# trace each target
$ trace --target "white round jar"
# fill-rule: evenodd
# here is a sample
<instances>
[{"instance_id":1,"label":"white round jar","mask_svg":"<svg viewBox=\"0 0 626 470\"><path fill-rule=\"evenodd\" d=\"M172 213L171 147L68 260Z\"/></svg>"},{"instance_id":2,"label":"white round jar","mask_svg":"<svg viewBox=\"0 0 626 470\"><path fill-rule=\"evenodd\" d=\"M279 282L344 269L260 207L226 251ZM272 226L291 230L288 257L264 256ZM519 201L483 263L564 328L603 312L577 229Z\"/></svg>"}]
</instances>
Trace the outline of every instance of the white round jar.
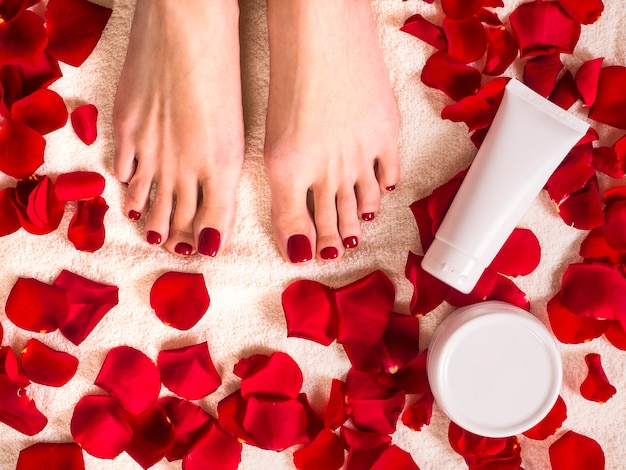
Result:
<instances>
[{"instance_id":1,"label":"white round jar","mask_svg":"<svg viewBox=\"0 0 626 470\"><path fill-rule=\"evenodd\" d=\"M451 420L468 431L486 437L508 437L524 432L540 422L553 407L559 394L562 380L562 367L560 355L552 335L540 321L527 311L507 303L496 301L487 301L458 309L447 317L436 330L430 343L427 364L427 372L431 388L437 404Z\"/></svg>"}]
</instances>

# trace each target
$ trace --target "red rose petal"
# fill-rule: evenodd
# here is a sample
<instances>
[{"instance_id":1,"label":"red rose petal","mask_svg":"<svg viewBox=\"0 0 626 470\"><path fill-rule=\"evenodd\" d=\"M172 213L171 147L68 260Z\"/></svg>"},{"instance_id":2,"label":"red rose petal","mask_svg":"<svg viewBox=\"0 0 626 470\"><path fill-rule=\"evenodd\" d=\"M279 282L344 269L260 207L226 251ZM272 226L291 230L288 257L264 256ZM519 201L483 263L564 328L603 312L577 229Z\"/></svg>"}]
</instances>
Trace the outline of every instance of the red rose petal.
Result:
<instances>
[{"instance_id":1,"label":"red rose petal","mask_svg":"<svg viewBox=\"0 0 626 470\"><path fill-rule=\"evenodd\" d=\"M565 403L561 396L558 396L557 400L549 413L543 418L541 422L523 433L528 438L536 440L544 440L553 435L561 428L563 423L567 417L567 408Z\"/></svg>"},{"instance_id":2,"label":"red rose petal","mask_svg":"<svg viewBox=\"0 0 626 470\"><path fill-rule=\"evenodd\" d=\"M509 18L510 23L520 45L521 57L551 54L557 52L572 53L579 39L581 30L580 23L570 17L557 2L536 0L519 5L511 14Z\"/></svg>"},{"instance_id":3,"label":"red rose petal","mask_svg":"<svg viewBox=\"0 0 626 470\"><path fill-rule=\"evenodd\" d=\"M20 179L27 178L37 170L44 163L44 153L46 142L42 135L19 121L9 120L3 123L0 127L0 170L10 176Z\"/></svg>"},{"instance_id":4,"label":"red rose petal","mask_svg":"<svg viewBox=\"0 0 626 470\"><path fill-rule=\"evenodd\" d=\"M105 186L105 178L97 172L78 171L77 172L67 173L59 175L55 182L55 189L58 199L64 202L82 200L94 198L100 196L104 190Z\"/></svg>"},{"instance_id":5,"label":"red rose petal","mask_svg":"<svg viewBox=\"0 0 626 470\"><path fill-rule=\"evenodd\" d=\"M541 249L539 241L535 235L531 230L519 228L515 228L507 240L490 265L492 269L508 276L516 276L527 275L534 271L539 264L541 256Z\"/></svg>"},{"instance_id":6,"label":"red rose petal","mask_svg":"<svg viewBox=\"0 0 626 470\"><path fill-rule=\"evenodd\" d=\"M476 68L466 65L451 57L447 53L442 51L438 51L427 60L422 70L421 79L424 84L432 88L439 89L456 102L467 96L475 94L480 88L481 84L481 74Z\"/></svg>"},{"instance_id":7,"label":"red rose petal","mask_svg":"<svg viewBox=\"0 0 626 470\"><path fill-rule=\"evenodd\" d=\"M18 460L16 470L85 470L84 462L82 450L78 444L74 443L58 443L38 442L20 451Z\"/></svg>"},{"instance_id":8,"label":"red rose petal","mask_svg":"<svg viewBox=\"0 0 626 470\"><path fill-rule=\"evenodd\" d=\"M392 388L401 390L408 394L419 394L430 393L430 389L426 370L427 350L424 350L411 361L405 365L396 372L392 373L382 374L378 376L378 383L383 386L392 389Z\"/></svg>"},{"instance_id":9,"label":"red rose petal","mask_svg":"<svg viewBox=\"0 0 626 470\"><path fill-rule=\"evenodd\" d=\"M316 438L308 445L299 449L294 452L293 456L295 467L299 470L338 470L342 468L344 463L344 450L339 439L335 433L328 430L324 430L318 434Z\"/></svg>"},{"instance_id":10,"label":"red rose petal","mask_svg":"<svg viewBox=\"0 0 626 470\"><path fill-rule=\"evenodd\" d=\"M595 175L595 170L592 165L592 144L586 144L578 145L572 149L561 164L551 176L546 184L547 189L551 199L558 205L573 193L584 188Z\"/></svg>"},{"instance_id":11,"label":"red rose petal","mask_svg":"<svg viewBox=\"0 0 626 470\"><path fill-rule=\"evenodd\" d=\"M86 145L90 145L94 143L97 137L97 123L98 109L92 104L88 104L77 107L71 114L71 120L72 126L76 134Z\"/></svg>"},{"instance_id":12,"label":"red rose petal","mask_svg":"<svg viewBox=\"0 0 626 470\"><path fill-rule=\"evenodd\" d=\"M473 16L483 6L484 0L442 0L442 9L447 17L453 20L462 20Z\"/></svg>"},{"instance_id":13,"label":"red rose petal","mask_svg":"<svg viewBox=\"0 0 626 470\"><path fill-rule=\"evenodd\" d=\"M60 325L60 330L64 336L76 345L80 345L93 330L108 311L118 304L118 287L98 283L63 269L53 284L65 290L69 300L69 313L64 323Z\"/></svg>"},{"instance_id":14,"label":"red rose petal","mask_svg":"<svg viewBox=\"0 0 626 470\"><path fill-rule=\"evenodd\" d=\"M184 458L182 466L184 470L205 470L209 469L224 470L236 470L241 460L242 445L239 441L228 434L220 427L218 423L213 422L205 434Z\"/></svg>"},{"instance_id":15,"label":"red rose petal","mask_svg":"<svg viewBox=\"0 0 626 470\"><path fill-rule=\"evenodd\" d=\"M49 285L35 279L25 278L19 278L9 294L5 309L7 317L16 325L24 329L40 333L55 331L67 318L69 307L68 299L65 291L57 287Z\"/></svg>"},{"instance_id":16,"label":"red rose petal","mask_svg":"<svg viewBox=\"0 0 626 470\"><path fill-rule=\"evenodd\" d=\"M75 374L78 367L78 359L70 354L52 349L34 338L28 341L20 356L21 365L25 375L31 380L36 383L51 386L60 387L70 381Z\"/></svg>"},{"instance_id":17,"label":"red rose petal","mask_svg":"<svg viewBox=\"0 0 626 470\"><path fill-rule=\"evenodd\" d=\"M63 127L67 121L68 113L64 102L60 95L53 91L48 89L40 89L14 103L11 109L12 118L23 123L43 135L54 131Z\"/></svg>"},{"instance_id":18,"label":"red rose petal","mask_svg":"<svg viewBox=\"0 0 626 470\"><path fill-rule=\"evenodd\" d=\"M501 75L513 62L516 58L519 51L517 41L513 35L502 25L497 27L490 27L485 29L487 37L487 52L486 61L482 72L487 75L496 76Z\"/></svg>"},{"instance_id":19,"label":"red rose petal","mask_svg":"<svg viewBox=\"0 0 626 470\"><path fill-rule=\"evenodd\" d=\"M605 332L605 336L608 341L614 346L618 349L626 351L626 332L619 322L615 321L608 321L610 326Z\"/></svg>"},{"instance_id":20,"label":"red rose petal","mask_svg":"<svg viewBox=\"0 0 626 470\"><path fill-rule=\"evenodd\" d=\"M603 403L607 401L616 393L616 389L608 380L601 364L601 357L599 354L592 353L585 355L585 361L588 368L588 375L582 383L580 387L581 395L588 400Z\"/></svg>"},{"instance_id":21,"label":"red rose petal","mask_svg":"<svg viewBox=\"0 0 626 470\"><path fill-rule=\"evenodd\" d=\"M605 458L603 450L595 440L569 430L549 447L549 452L550 462L553 470L603 470L605 467Z\"/></svg>"},{"instance_id":22,"label":"red rose petal","mask_svg":"<svg viewBox=\"0 0 626 470\"><path fill-rule=\"evenodd\" d=\"M622 325L626 324L626 279L620 270L614 268L613 266L601 263L586 263L582 264L573 264L569 265L562 279L561 297L564 305L567 309L574 313L598 319L608 319L621 321Z\"/></svg>"},{"instance_id":23,"label":"red rose petal","mask_svg":"<svg viewBox=\"0 0 626 470\"><path fill-rule=\"evenodd\" d=\"M626 251L626 201L618 201L606 210L606 222L602 229L606 241L609 246L619 251Z\"/></svg>"},{"instance_id":24,"label":"red rose petal","mask_svg":"<svg viewBox=\"0 0 626 470\"><path fill-rule=\"evenodd\" d=\"M158 278L152 286L150 294L150 303L158 318L167 326L171 326L180 330L187 330L193 327L204 315L210 304L210 300L203 274L197 273L167 272Z\"/></svg>"},{"instance_id":25,"label":"red rose petal","mask_svg":"<svg viewBox=\"0 0 626 470\"><path fill-rule=\"evenodd\" d=\"M26 391L13 381L7 375L0 375L0 421L8 425L22 433L31 436L36 434L43 430L49 420L37 409L33 400L27 395Z\"/></svg>"},{"instance_id":26,"label":"red rose petal","mask_svg":"<svg viewBox=\"0 0 626 470\"><path fill-rule=\"evenodd\" d=\"M383 446L387 447L392 441L391 436L378 433L361 431L343 426L340 431L340 435L345 447L351 450L371 450Z\"/></svg>"},{"instance_id":27,"label":"red rose petal","mask_svg":"<svg viewBox=\"0 0 626 470\"><path fill-rule=\"evenodd\" d=\"M403 412L401 418L403 424L413 431L420 431L424 425L429 425L431 418L434 399L433 394L429 392L422 395L422 397L406 408Z\"/></svg>"},{"instance_id":28,"label":"red rose petal","mask_svg":"<svg viewBox=\"0 0 626 470\"><path fill-rule=\"evenodd\" d=\"M470 468L474 467L478 467L491 465L495 468L504 470L520 468L521 461L519 440L517 437L497 438L491 438L479 436L463 429L453 422L449 424L448 434L449 442L454 450L462 456Z\"/></svg>"},{"instance_id":29,"label":"red rose petal","mask_svg":"<svg viewBox=\"0 0 626 470\"><path fill-rule=\"evenodd\" d=\"M563 343L570 344L577 344L587 342L599 337L609 328L610 322L606 320L600 320L586 316L574 314L563 305L560 295L559 293L547 303L547 311L552 331L558 340Z\"/></svg>"},{"instance_id":30,"label":"red rose petal","mask_svg":"<svg viewBox=\"0 0 626 470\"><path fill-rule=\"evenodd\" d=\"M175 397L168 396L159 398L156 405L163 409L169 420L172 424L174 433L174 443L165 457L170 461L178 460L183 458L206 432L213 419L208 413L198 406L188 401Z\"/></svg>"},{"instance_id":31,"label":"red rose petal","mask_svg":"<svg viewBox=\"0 0 626 470\"><path fill-rule=\"evenodd\" d=\"M442 26L447 39L448 45L447 53L453 58L464 64L476 61L483 56L487 49L487 36L484 28L480 20L474 17L469 17L462 20L453 20L444 16Z\"/></svg>"},{"instance_id":32,"label":"red rose petal","mask_svg":"<svg viewBox=\"0 0 626 470\"><path fill-rule=\"evenodd\" d=\"M620 129L626 129L626 115L623 111L626 104L626 89L623 85L626 79L626 67L618 66L610 66L601 69L599 75L596 99L589 110L589 118Z\"/></svg>"},{"instance_id":33,"label":"red rose petal","mask_svg":"<svg viewBox=\"0 0 626 470\"><path fill-rule=\"evenodd\" d=\"M345 384L341 380L333 379L331 383L331 389L326 410L324 416L324 429L334 430L343 425L346 420L345 397Z\"/></svg>"},{"instance_id":34,"label":"red rose petal","mask_svg":"<svg viewBox=\"0 0 626 470\"><path fill-rule=\"evenodd\" d=\"M125 450L142 468L147 469L161 460L169 451L173 445L175 439L172 424L169 420L164 410L158 407L153 407L148 410L138 415L127 414L126 418L132 430L132 438Z\"/></svg>"},{"instance_id":35,"label":"red rose petal","mask_svg":"<svg viewBox=\"0 0 626 470\"><path fill-rule=\"evenodd\" d=\"M21 223L14 206L12 202L15 196L15 188L6 188L0 191L0 237L8 235L15 232L21 228Z\"/></svg>"},{"instance_id":36,"label":"red rose petal","mask_svg":"<svg viewBox=\"0 0 626 470\"><path fill-rule=\"evenodd\" d=\"M577 21L583 24L591 24L599 19L604 9L604 5L602 0L558 0L561 5L569 15Z\"/></svg>"},{"instance_id":37,"label":"red rose petal","mask_svg":"<svg viewBox=\"0 0 626 470\"><path fill-rule=\"evenodd\" d=\"M133 414L140 414L153 406L157 399L161 387L160 376L155 364L141 351L127 346L120 346L109 351L105 359L101 369L94 383L106 392L119 399L123 408Z\"/></svg>"},{"instance_id":38,"label":"red rose petal","mask_svg":"<svg viewBox=\"0 0 626 470\"><path fill-rule=\"evenodd\" d=\"M433 276L425 271L421 266L422 256L409 252L405 273L406 277L410 281L414 288L410 306L411 315L422 316L433 310L443 302L450 291L451 287L437 279Z\"/></svg>"},{"instance_id":39,"label":"red rose petal","mask_svg":"<svg viewBox=\"0 0 626 470\"><path fill-rule=\"evenodd\" d=\"M324 419L318 415L309 402L306 393L300 393L297 399L303 406L305 410L306 418L306 424L305 431L309 441L313 440L317 435L325 429L324 423Z\"/></svg>"},{"instance_id":40,"label":"red rose petal","mask_svg":"<svg viewBox=\"0 0 626 470\"><path fill-rule=\"evenodd\" d=\"M243 397L247 399L252 394L259 396L270 396L291 399L297 398L303 383L303 375L298 365L288 354L281 352L274 352L270 356L256 355L241 360L235 365L234 373L241 378L241 392Z\"/></svg>"},{"instance_id":41,"label":"red rose petal","mask_svg":"<svg viewBox=\"0 0 626 470\"><path fill-rule=\"evenodd\" d=\"M454 122L463 122L468 126L468 130L472 131L483 128L488 127L492 120L491 105L483 98L476 95L472 95L466 97L459 101L448 105L444 107L441 113L441 118L450 120Z\"/></svg>"},{"instance_id":42,"label":"red rose petal","mask_svg":"<svg viewBox=\"0 0 626 470\"><path fill-rule=\"evenodd\" d=\"M433 220L428 208L430 197L427 197L414 202L410 206L410 208L417 224L422 250L424 253L429 247L434 239L434 235L432 230L433 224Z\"/></svg>"},{"instance_id":43,"label":"red rose petal","mask_svg":"<svg viewBox=\"0 0 626 470\"><path fill-rule=\"evenodd\" d=\"M337 314L334 305L334 295L332 289L316 281L304 280L298 280L289 285L282 294L282 303L287 323L288 336L302 338L317 342L326 346L332 343L337 337Z\"/></svg>"},{"instance_id":44,"label":"red rose petal","mask_svg":"<svg viewBox=\"0 0 626 470\"><path fill-rule=\"evenodd\" d=\"M71 433L73 438L86 452L95 457L105 459L113 459L123 452L132 439L132 429L127 421L125 413L117 399L107 396L93 396L83 396L76 405L74 409L70 424Z\"/></svg>"},{"instance_id":45,"label":"red rose petal","mask_svg":"<svg viewBox=\"0 0 626 470\"><path fill-rule=\"evenodd\" d=\"M580 255L587 260L601 261L616 264L620 263L623 255L621 252L608 245L603 232L603 227L599 227L590 231L581 244L580 251Z\"/></svg>"},{"instance_id":46,"label":"red rose petal","mask_svg":"<svg viewBox=\"0 0 626 470\"><path fill-rule=\"evenodd\" d=\"M626 186L616 186L607 189L604 193L603 198L605 207L609 210L611 206L615 203L626 199Z\"/></svg>"},{"instance_id":47,"label":"red rose petal","mask_svg":"<svg viewBox=\"0 0 626 470\"><path fill-rule=\"evenodd\" d=\"M558 80L552 93L548 99L563 109L567 110L573 106L579 99L580 95L573 76L569 70L565 70L565 71Z\"/></svg>"},{"instance_id":48,"label":"red rose petal","mask_svg":"<svg viewBox=\"0 0 626 470\"><path fill-rule=\"evenodd\" d=\"M104 217L109 208L105 200L101 197L97 197L87 201L77 201L76 212L69 223L68 232L68 238L77 250L88 252L95 252L103 246L106 234L104 223Z\"/></svg>"},{"instance_id":49,"label":"red rose petal","mask_svg":"<svg viewBox=\"0 0 626 470\"><path fill-rule=\"evenodd\" d=\"M589 181L584 188L575 192L557 206L558 212L560 216L566 224L581 230L590 230L604 224L604 217L598 185L595 175Z\"/></svg>"},{"instance_id":50,"label":"red rose petal","mask_svg":"<svg viewBox=\"0 0 626 470\"><path fill-rule=\"evenodd\" d=\"M58 228L64 212L64 206L58 199L55 194L54 185L50 180L48 176L44 176L30 193L26 210L30 224L22 222L23 227L28 231L34 234L44 234L52 232Z\"/></svg>"},{"instance_id":51,"label":"red rose petal","mask_svg":"<svg viewBox=\"0 0 626 470\"><path fill-rule=\"evenodd\" d=\"M385 470L389 469L400 470L419 470L419 467L415 463L411 455L407 452L394 445L390 445L383 453L371 468L371 470Z\"/></svg>"},{"instance_id":52,"label":"red rose petal","mask_svg":"<svg viewBox=\"0 0 626 470\"><path fill-rule=\"evenodd\" d=\"M45 48L48 40L42 19L36 14L30 11L23 11L16 18L9 21L0 21L0 65L8 64L31 63L35 62Z\"/></svg>"},{"instance_id":53,"label":"red rose petal","mask_svg":"<svg viewBox=\"0 0 626 470\"><path fill-rule=\"evenodd\" d=\"M583 63L576 73L575 80L578 90L583 99L584 107L591 107L595 103L598 91L600 73L604 58L596 58Z\"/></svg>"},{"instance_id":54,"label":"red rose petal","mask_svg":"<svg viewBox=\"0 0 626 470\"><path fill-rule=\"evenodd\" d=\"M5 375L12 381L21 388L25 388L32 382L24 375L18 362L18 360L13 350L10 346L0 346L0 373Z\"/></svg>"},{"instance_id":55,"label":"red rose petal","mask_svg":"<svg viewBox=\"0 0 626 470\"><path fill-rule=\"evenodd\" d=\"M46 88L57 80L63 76L58 61L48 53L45 50L37 59L34 63L23 63L7 67L13 67L17 70L21 80L21 91L24 97L42 88Z\"/></svg>"},{"instance_id":56,"label":"red rose petal","mask_svg":"<svg viewBox=\"0 0 626 470\"><path fill-rule=\"evenodd\" d=\"M281 451L296 444L308 442L306 434L306 413L304 407L297 399L277 399L258 397L252 394L247 400L247 404L243 424L244 429L252 436L256 445L263 449Z\"/></svg>"},{"instance_id":57,"label":"red rose petal","mask_svg":"<svg viewBox=\"0 0 626 470\"><path fill-rule=\"evenodd\" d=\"M335 291L335 298L338 314L338 329L337 342L353 346L371 346L381 339L389 320L389 316L392 310L395 298L395 291L392 281L381 271L375 271L365 277Z\"/></svg>"},{"instance_id":58,"label":"red rose petal","mask_svg":"<svg viewBox=\"0 0 626 470\"><path fill-rule=\"evenodd\" d=\"M613 178L623 178L626 174L626 155L622 154L618 155L612 148L603 146L601 147L597 147L593 149L592 160L593 167L597 170Z\"/></svg>"},{"instance_id":59,"label":"red rose petal","mask_svg":"<svg viewBox=\"0 0 626 470\"><path fill-rule=\"evenodd\" d=\"M416 14L407 19L404 24L400 29L402 31L410 34L418 38L436 48L439 50L443 50L447 49L447 41L442 28L425 19L422 15Z\"/></svg>"},{"instance_id":60,"label":"red rose petal","mask_svg":"<svg viewBox=\"0 0 626 470\"><path fill-rule=\"evenodd\" d=\"M561 61L559 52L553 54L538 56L527 61L524 65L523 80L526 85L544 97L549 97L555 87L557 80L563 69L563 65Z\"/></svg>"},{"instance_id":61,"label":"red rose petal","mask_svg":"<svg viewBox=\"0 0 626 470\"><path fill-rule=\"evenodd\" d=\"M254 437L244 428L243 424L246 412L247 403L241 395L240 389L222 399L217 406L217 415L221 427L231 435L237 438L240 442L259 447Z\"/></svg>"},{"instance_id":62,"label":"red rose petal","mask_svg":"<svg viewBox=\"0 0 626 470\"><path fill-rule=\"evenodd\" d=\"M28 7L26 0L4 0L0 5L0 18L5 21L10 21L14 19L14 18Z\"/></svg>"},{"instance_id":63,"label":"red rose petal","mask_svg":"<svg viewBox=\"0 0 626 470\"><path fill-rule=\"evenodd\" d=\"M390 445L388 442L375 448L366 450L361 450L354 448L350 448L346 461L346 470L370 470L382 454Z\"/></svg>"},{"instance_id":64,"label":"red rose petal","mask_svg":"<svg viewBox=\"0 0 626 470\"><path fill-rule=\"evenodd\" d=\"M499 17L497 13L485 4L483 4L483 7L478 10L474 16L480 20L480 21L486 25L499 27L503 25L503 24Z\"/></svg>"},{"instance_id":65,"label":"red rose petal","mask_svg":"<svg viewBox=\"0 0 626 470\"><path fill-rule=\"evenodd\" d=\"M176 349L166 350L159 352L157 362L163 384L170 390L180 396L189 400L196 400L204 398L216 390L221 384L221 378L212 361L209 351L208 344L204 343Z\"/></svg>"},{"instance_id":66,"label":"red rose petal","mask_svg":"<svg viewBox=\"0 0 626 470\"><path fill-rule=\"evenodd\" d=\"M78 67L86 60L97 44L112 12L112 10L84 0L50 0L45 16L47 33L49 40L47 51L56 58L68 64Z\"/></svg>"}]
</instances>

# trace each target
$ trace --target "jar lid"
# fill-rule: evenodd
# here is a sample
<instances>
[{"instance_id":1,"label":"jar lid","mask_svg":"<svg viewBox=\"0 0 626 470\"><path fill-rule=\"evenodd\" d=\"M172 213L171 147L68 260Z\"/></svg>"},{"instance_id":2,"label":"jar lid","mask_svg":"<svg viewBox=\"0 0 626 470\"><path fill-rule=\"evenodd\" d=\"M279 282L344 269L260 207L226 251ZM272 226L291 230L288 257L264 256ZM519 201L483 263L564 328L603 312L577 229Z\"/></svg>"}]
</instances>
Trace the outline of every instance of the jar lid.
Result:
<instances>
[{"instance_id":1,"label":"jar lid","mask_svg":"<svg viewBox=\"0 0 626 470\"><path fill-rule=\"evenodd\" d=\"M462 308L450 315L436 331L429 348L427 370L432 392L438 404L451 420L466 430L485 437L507 437L526 431L541 421L552 408L559 394L562 378L562 366L559 352L552 336L545 326L529 312L504 302L488 301Z\"/></svg>"}]
</instances>

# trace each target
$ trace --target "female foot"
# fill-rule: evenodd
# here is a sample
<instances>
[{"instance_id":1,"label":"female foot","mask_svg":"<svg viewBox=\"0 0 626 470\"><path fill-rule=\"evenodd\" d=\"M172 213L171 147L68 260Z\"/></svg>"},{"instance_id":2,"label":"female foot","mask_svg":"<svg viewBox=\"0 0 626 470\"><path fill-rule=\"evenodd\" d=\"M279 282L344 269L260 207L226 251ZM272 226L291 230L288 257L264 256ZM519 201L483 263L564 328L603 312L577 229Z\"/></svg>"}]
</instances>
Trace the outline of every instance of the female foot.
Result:
<instances>
[{"instance_id":1,"label":"female foot","mask_svg":"<svg viewBox=\"0 0 626 470\"><path fill-rule=\"evenodd\" d=\"M224 246L232 232L236 210L236 194L244 152L244 140L239 67L238 0L137 0L128 50L115 100L114 123L116 137L115 174L119 180L128 184L124 212L135 221L146 215L145 236L149 243L165 246L168 251L186 257L196 252L213 257Z\"/></svg>"},{"instance_id":2,"label":"female foot","mask_svg":"<svg viewBox=\"0 0 626 470\"><path fill-rule=\"evenodd\" d=\"M379 209L381 191L390 191L397 182L399 175L397 148L399 129L399 115L378 41L376 26L369 0L268 0L268 22L270 46L270 89L265 147L265 161L272 194L272 220L276 239L284 257L294 263L305 262L315 257L326 260L340 258L347 248L356 247L361 236L360 220L372 220ZM312 212L308 208L309 191L312 196Z\"/></svg>"}]
</instances>

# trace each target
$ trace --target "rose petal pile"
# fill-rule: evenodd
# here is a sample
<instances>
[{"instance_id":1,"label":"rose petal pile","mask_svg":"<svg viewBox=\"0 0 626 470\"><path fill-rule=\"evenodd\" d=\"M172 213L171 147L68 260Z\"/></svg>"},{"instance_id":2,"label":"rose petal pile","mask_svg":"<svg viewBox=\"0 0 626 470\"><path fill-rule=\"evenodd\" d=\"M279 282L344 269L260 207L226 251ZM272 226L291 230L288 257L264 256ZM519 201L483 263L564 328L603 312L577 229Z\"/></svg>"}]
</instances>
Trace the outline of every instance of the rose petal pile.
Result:
<instances>
[{"instance_id":1,"label":"rose petal pile","mask_svg":"<svg viewBox=\"0 0 626 470\"><path fill-rule=\"evenodd\" d=\"M104 179L100 174L77 172L56 182L62 187L68 179L78 180L83 177L87 179L78 190L75 184L63 193L63 198L55 190L55 185L48 176L35 174L44 162L46 135L66 125L68 112L62 97L47 87L62 76L59 61L79 67L93 51L111 14L111 10L85 0L50 0L45 6L43 16L39 16L32 7L41 2L35 1L4 1L0 6L0 171L19 180L14 187L0 189L0 236L9 235L22 227L31 234L41 235L49 233L58 228L64 212L64 201L77 201L77 209L68 229L68 238L78 250L93 252L103 246L105 235L103 220L108 207L101 195L104 188ZM88 145L96 139L95 123L97 111L93 105L84 105L72 111L72 123L80 138Z\"/></svg>"}]
</instances>

